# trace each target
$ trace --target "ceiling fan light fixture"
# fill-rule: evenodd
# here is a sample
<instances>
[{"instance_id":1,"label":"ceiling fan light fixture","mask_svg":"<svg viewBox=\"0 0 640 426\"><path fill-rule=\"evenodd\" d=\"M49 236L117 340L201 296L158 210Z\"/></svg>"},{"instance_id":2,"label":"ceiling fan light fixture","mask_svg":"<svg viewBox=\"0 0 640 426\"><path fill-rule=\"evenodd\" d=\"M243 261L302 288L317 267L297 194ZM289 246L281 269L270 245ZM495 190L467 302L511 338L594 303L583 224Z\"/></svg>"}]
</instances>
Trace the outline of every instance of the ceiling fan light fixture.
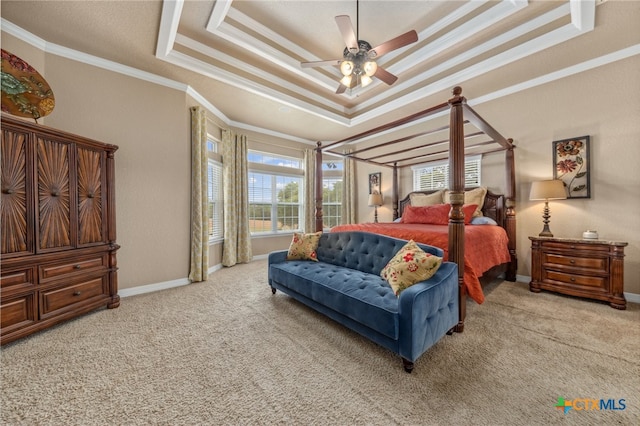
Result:
<instances>
[{"instance_id":1,"label":"ceiling fan light fixture","mask_svg":"<svg viewBox=\"0 0 640 426\"><path fill-rule=\"evenodd\" d=\"M372 78L366 74L363 74L360 78L360 82L362 87L366 87L367 86L372 82Z\"/></svg>"},{"instance_id":2,"label":"ceiling fan light fixture","mask_svg":"<svg viewBox=\"0 0 640 426\"><path fill-rule=\"evenodd\" d=\"M376 73L377 69L377 63L374 61L370 61L370 60L365 62L363 68L366 75L367 76L371 77L372 76Z\"/></svg>"},{"instance_id":3,"label":"ceiling fan light fixture","mask_svg":"<svg viewBox=\"0 0 640 426\"><path fill-rule=\"evenodd\" d=\"M345 75L340 81L340 82L343 86L350 87L351 85L352 80L353 76L351 75Z\"/></svg>"},{"instance_id":4,"label":"ceiling fan light fixture","mask_svg":"<svg viewBox=\"0 0 640 426\"><path fill-rule=\"evenodd\" d=\"M354 64L353 61L347 60L343 61L342 61L340 65L340 69L341 73L345 76L350 76L353 72L354 68Z\"/></svg>"}]
</instances>

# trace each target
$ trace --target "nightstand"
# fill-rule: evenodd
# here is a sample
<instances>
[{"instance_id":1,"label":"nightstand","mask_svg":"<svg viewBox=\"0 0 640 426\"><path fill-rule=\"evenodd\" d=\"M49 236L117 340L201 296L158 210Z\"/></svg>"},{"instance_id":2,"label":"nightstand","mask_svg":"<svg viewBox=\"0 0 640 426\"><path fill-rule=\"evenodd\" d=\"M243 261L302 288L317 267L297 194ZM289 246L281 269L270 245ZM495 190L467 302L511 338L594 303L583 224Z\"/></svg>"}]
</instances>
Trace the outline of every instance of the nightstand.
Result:
<instances>
[{"instance_id":1,"label":"nightstand","mask_svg":"<svg viewBox=\"0 0 640 426\"><path fill-rule=\"evenodd\" d=\"M564 294L609 302L610 306L617 309L626 309L626 301L623 294L624 268L624 247L629 244L624 242L546 237L528 237L532 241L531 252L531 274L530 291L535 292L546 290Z\"/></svg>"}]
</instances>

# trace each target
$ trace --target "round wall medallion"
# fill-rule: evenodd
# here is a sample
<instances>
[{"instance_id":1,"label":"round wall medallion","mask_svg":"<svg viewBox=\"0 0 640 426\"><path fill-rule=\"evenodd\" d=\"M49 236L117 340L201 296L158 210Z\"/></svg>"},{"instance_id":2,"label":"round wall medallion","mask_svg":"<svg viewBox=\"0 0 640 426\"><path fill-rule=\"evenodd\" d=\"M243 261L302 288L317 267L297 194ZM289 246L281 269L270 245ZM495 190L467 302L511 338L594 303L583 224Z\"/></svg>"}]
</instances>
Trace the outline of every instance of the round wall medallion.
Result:
<instances>
[{"instance_id":1,"label":"round wall medallion","mask_svg":"<svg viewBox=\"0 0 640 426\"><path fill-rule=\"evenodd\" d=\"M1 103L2 111L13 115L38 119L51 113L55 105L54 95L49 85L39 73L25 61L7 51L2 48L1 53Z\"/></svg>"}]
</instances>

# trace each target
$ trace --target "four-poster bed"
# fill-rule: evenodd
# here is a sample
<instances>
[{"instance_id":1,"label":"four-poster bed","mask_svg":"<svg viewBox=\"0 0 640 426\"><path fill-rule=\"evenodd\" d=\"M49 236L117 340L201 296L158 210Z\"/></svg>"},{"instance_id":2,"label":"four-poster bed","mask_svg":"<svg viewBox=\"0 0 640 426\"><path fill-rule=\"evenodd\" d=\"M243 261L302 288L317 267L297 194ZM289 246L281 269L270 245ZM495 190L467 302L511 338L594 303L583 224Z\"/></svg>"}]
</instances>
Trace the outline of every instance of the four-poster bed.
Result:
<instances>
[{"instance_id":1,"label":"four-poster bed","mask_svg":"<svg viewBox=\"0 0 640 426\"><path fill-rule=\"evenodd\" d=\"M316 182L315 207L316 231L323 230L322 197L322 156L325 152L376 165L393 168L392 198L394 219L401 217L411 199L409 194L400 201L398 191L398 172L400 168L413 166L427 162L426 158L448 155L449 177L448 202L450 206L448 225L444 225L444 234L424 236L417 231L418 226L437 228L438 225L372 224L349 225L333 228L339 230L357 229L370 232L385 234L437 246L445 250L448 260L458 264L458 273L460 306L459 321L456 331L463 331L466 312L466 294L481 304L483 299L482 292L478 278L492 278L504 272L508 281L515 281L517 265L516 248L514 145L511 139L506 139L484 120L467 104L460 87L454 87L453 99L409 116L324 146L319 142L316 149ZM474 261L474 252L487 252L487 236L477 236L485 226L465 225L465 215L463 209L465 201L465 150L478 155L505 151L505 195L488 192L481 207L483 215L495 220L504 236L504 242L495 242L497 255L490 260ZM449 112L449 125L422 131L390 141L380 142L344 153L335 150L346 143L360 143L373 137L424 119L436 117ZM425 138L449 130L448 140L433 141L429 143L405 145L418 137ZM489 140L476 142L481 135L488 136ZM474 127L475 131L465 133L465 126ZM448 149L438 151L438 146L448 144ZM465 241L470 252L465 256ZM400 149L390 149L395 143ZM502 254L500 244L504 245ZM436 191L425 191L426 194Z\"/></svg>"}]
</instances>

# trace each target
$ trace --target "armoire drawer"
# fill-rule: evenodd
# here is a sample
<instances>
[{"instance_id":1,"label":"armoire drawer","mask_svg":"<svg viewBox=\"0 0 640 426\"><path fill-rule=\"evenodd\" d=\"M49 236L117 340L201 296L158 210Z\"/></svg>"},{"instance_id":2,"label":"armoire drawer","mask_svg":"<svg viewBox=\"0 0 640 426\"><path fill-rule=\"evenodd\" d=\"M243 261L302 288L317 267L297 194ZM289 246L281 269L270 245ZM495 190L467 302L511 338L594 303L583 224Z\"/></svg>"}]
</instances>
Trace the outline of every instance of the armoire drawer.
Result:
<instances>
[{"instance_id":1,"label":"armoire drawer","mask_svg":"<svg viewBox=\"0 0 640 426\"><path fill-rule=\"evenodd\" d=\"M55 263L39 265L39 283L42 284L54 280L66 278L71 278L79 274L88 272L92 273L108 269L108 258L106 254L97 254L93 256L82 258L76 258L72 260L67 260Z\"/></svg>"},{"instance_id":2,"label":"armoire drawer","mask_svg":"<svg viewBox=\"0 0 640 426\"><path fill-rule=\"evenodd\" d=\"M0 278L0 286L3 294L7 294L7 292L20 291L35 286L34 268L31 267L15 269L8 269L3 267Z\"/></svg>"},{"instance_id":3,"label":"armoire drawer","mask_svg":"<svg viewBox=\"0 0 640 426\"><path fill-rule=\"evenodd\" d=\"M40 291L40 302L39 306L40 314L40 319L55 315L58 311L72 309L74 305L78 304L83 305L90 303L91 299L100 300L109 297L108 279L107 274L79 282Z\"/></svg>"},{"instance_id":4,"label":"armoire drawer","mask_svg":"<svg viewBox=\"0 0 640 426\"><path fill-rule=\"evenodd\" d=\"M31 325L37 321L36 294L37 293L33 292L28 294L14 297L3 298L0 307L0 324L2 336L27 326Z\"/></svg>"}]
</instances>

